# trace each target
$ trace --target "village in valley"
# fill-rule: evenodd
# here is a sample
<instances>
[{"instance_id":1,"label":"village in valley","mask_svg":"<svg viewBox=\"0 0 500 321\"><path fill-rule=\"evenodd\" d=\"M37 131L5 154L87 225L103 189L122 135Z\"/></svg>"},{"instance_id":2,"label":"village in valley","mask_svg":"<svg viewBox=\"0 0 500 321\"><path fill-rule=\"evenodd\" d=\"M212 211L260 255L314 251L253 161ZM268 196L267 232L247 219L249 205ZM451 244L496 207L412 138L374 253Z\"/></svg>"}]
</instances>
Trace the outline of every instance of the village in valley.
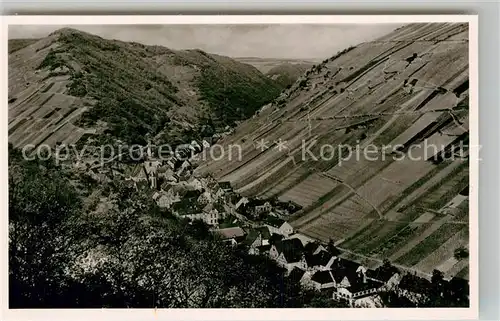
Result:
<instances>
[{"instance_id":1,"label":"village in valley","mask_svg":"<svg viewBox=\"0 0 500 321\"><path fill-rule=\"evenodd\" d=\"M394 25L384 22L379 25L319 25L311 29L305 25L247 25L207 26L169 25L145 29L130 25L91 27L52 26L42 33L23 26L9 26L8 56L9 226L9 307L14 308L313 308L474 307L469 300L473 261L470 217L476 217L473 183L469 182L473 138L469 112L469 23L417 23ZM151 37L149 43L126 36L140 31ZM306 30L322 39L299 37L297 31ZM287 58L297 50L303 51L304 57ZM162 41L165 37L178 38L179 44ZM290 47L275 39L289 37ZM185 41L197 38L201 42L186 46ZM203 37L193 37L198 27ZM218 41L231 34L232 41ZM241 51L231 47L238 42Z\"/></svg>"},{"instance_id":2,"label":"village in valley","mask_svg":"<svg viewBox=\"0 0 500 321\"><path fill-rule=\"evenodd\" d=\"M228 181L218 181L211 176L199 177L195 174L196 156L205 151L222 135L217 136L203 139L200 143L194 140L189 144L184 144L169 158L160 157L148 146L142 160L131 165L113 161L99 167L95 159L73 163L73 168L83 168L85 174L93 180L102 183L110 182L118 179L134 189L151 197L162 210L167 211L181 219L193 221L198 220L208 225L211 232L230 246L242 248L251 255L262 255L271 259L284 269L291 280L304 287L327 293L332 300L343 301L354 307L380 307L384 305L379 295L394 295L416 305L428 299L428 294L435 282L454 295L457 301L469 299L459 294L468 292L468 282L457 277L446 281L438 270L431 280L400 266L396 267L385 259L377 268L368 268L357 262L342 257L343 250L336 247L336 241L330 240L326 245L298 232L286 221L295 213L301 209L300 205L290 201L285 202L277 199L264 199L248 197L237 193Z\"/></svg>"}]
</instances>

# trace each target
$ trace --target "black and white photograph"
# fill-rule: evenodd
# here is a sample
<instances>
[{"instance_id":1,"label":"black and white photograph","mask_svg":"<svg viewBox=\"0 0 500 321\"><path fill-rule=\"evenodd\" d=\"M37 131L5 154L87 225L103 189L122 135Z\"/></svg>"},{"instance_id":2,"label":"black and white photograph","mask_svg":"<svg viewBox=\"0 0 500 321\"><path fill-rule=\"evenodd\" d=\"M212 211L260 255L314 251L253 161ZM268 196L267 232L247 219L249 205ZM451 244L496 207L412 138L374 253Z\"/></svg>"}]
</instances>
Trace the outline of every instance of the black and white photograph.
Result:
<instances>
[{"instance_id":1,"label":"black and white photograph","mask_svg":"<svg viewBox=\"0 0 500 321\"><path fill-rule=\"evenodd\" d=\"M8 26L8 290L8 309L255 309L324 308L344 310L366 308L470 308L476 290L477 230L477 187L471 171L477 166L477 107L469 95L477 95L477 83L470 81L470 30L470 21L412 22L383 20L319 23L263 23L186 23L130 24L85 23L69 18L65 24L14 23Z\"/></svg>"}]
</instances>

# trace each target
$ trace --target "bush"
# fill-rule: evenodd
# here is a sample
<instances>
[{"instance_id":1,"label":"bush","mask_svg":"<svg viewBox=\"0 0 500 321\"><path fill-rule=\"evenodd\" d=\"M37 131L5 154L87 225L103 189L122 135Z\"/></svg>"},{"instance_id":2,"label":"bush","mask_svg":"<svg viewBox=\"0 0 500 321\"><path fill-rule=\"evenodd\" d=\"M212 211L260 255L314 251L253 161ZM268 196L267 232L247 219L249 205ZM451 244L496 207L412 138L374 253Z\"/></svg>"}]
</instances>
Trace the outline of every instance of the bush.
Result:
<instances>
[{"instance_id":1,"label":"bush","mask_svg":"<svg viewBox=\"0 0 500 321\"><path fill-rule=\"evenodd\" d=\"M469 253L467 249L463 247L458 247L460 248L455 249L454 253L454 257L458 260L464 259L469 257Z\"/></svg>"}]
</instances>

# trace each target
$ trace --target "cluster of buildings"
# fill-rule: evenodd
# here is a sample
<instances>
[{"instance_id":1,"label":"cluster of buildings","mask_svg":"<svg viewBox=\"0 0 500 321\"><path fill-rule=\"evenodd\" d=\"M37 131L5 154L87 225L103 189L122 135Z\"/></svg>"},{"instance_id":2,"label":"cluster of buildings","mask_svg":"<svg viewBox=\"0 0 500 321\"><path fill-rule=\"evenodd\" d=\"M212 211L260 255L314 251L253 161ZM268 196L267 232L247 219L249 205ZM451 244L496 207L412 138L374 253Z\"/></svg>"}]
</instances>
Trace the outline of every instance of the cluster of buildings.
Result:
<instances>
[{"instance_id":1,"label":"cluster of buildings","mask_svg":"<svg viewBox=\"0 0 500 321\"><path fill-rule=\"evenodd\" d=\"M377 306L377 298L381 292L393 292L417 304L426 297L431 288L431 282L410 273L403 273L391 264L386 262L375 269L368 268L358 263L340 257L341 253L335 246L322 244L294 231L292 226L287 222L275 219L260 226L245 228L233 227L216 230L224 241L234 246L243 246L251 255L265 255L273 260L286 271L290 280L303 286L327 293L333 300L345 300L352 306ZM464 287L469 287L464 279Z\"/></svg>"},{"instance_id":2,"label":"cluster of buildings","mask_svg":"<svg viewBox=\"0 0 500 321\"><path fill-rule=\"evenodd\" d=\"M384 265L374 270L368 269L357 263L338 257L342 253L333 246L325 246L303 235L294 232L293 228L289 223L276 219L258 227L253 227L246 230L239 227L234 227L217 230L223 240L234 245L240 244L247 249L249 254L260 255L265 255L269 257L286 270L289 277L292 281L297 282L306 287L314 288L319 291L327 291L332 298L337 300L343 299L354 305L357 300L375 295L380 292L394 290L401 279L401 274L394 266Z\"/></svg>"}]
</instances>

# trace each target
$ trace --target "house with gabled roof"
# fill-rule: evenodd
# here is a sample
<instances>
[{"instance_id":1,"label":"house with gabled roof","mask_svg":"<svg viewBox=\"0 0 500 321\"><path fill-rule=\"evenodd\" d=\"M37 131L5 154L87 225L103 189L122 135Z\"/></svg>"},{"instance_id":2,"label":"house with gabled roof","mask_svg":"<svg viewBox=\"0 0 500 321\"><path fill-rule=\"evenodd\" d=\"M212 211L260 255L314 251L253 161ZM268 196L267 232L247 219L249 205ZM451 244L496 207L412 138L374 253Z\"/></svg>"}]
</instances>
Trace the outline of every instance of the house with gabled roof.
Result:
<instances>
[{"instance_id":1,"label":"house with gabled roof","mask_svg":"<svg viewBox=\"0 0 500 321\"><path fill-rule=\"evenodd\" d=\"M353 278L348 286L338 286L336 291L332 294L334 299L343 299L348 301L352 305L356 300L377 294L383 286L383 283L376 281L366 279L358 278Z\"/></svg>"},{"instance_id":2,"label":"house with gabled roof","mask_svg":"<svg viewBox=\"0 0 500 321\"><path fill-rule=\"evenodd\" d=\"M399 270L395 267L391 265L383 265L374 270L368 269L365 274L367 279L380 282L384 284L384 291L394 290L397 286L401 280L401 274Z\"/></svg>"},{"instance_id":3,"label":"house with gabled roof","mask_svg":"<svg viewBox=\"0 0 500 321\"><path fill-rule=\"evenodd\" d=\"M317 271L312 275L311 279L311 283L315 289L319 290L323 289L334 288L336 284L331 272L332 271Z\"/></svg>"},{"instance_id":4,"label":"house with gabled roof","mask_svg":"<svg viewBox=\"0 0 500 321\"><path fill-rule=\"evenodd\" d=\"M290 235L286 238L296 238L300 239L304 246L306 246L310 243L315 243L315 241L312 239L302 234L298 233L295 233ZM310 252L307 250L306 248L306 252ZM321 246L325 249L327 249L323 247L324 246ZM319 244L320 243L316 242L317 243Z\"/></svg>"},{"instance_id":5,"label":"house with gabled roof","mask_svg":"<svg viewBox=\"0 0 500 321\"><path fill-rule=\"evenodd\" d=\"M153 200L155 200L159 207L164 208L169 208L175 203L181 201L181 198L178 192L175 192L171 185L167 186L166 185L164 190L163 188L159 191L154 193L153 196Z\"/></svg>"},{"instance_id":6,"label":"house with gabled roof","mask_svg":"<svg viewBox=\"0 0 500 321\"><path fill-rule=\"evenodd\" d=\"M240 227L228 227L230 228L225 228L216 230L216 233L220 236L223 241L229 243L234 246L235 245L236 245L240 242L245 239L245 234L244 230Z\"/></svg>"},{"instance_id":7,"label":"house with gabled roof","mask_svg":"<svg viewBox=\"0 0 500 321\"><path fill-rule=\"evenodd\" d=\"M288 275L288 279L293 282L297 284L299 284L301 283L306 272L306 271L297 267L294 267L290 272Z\"/></svg>"},{"instance_id":8,"label":"house with gabled roof","mask_svg":"<svg viewBox=\"0 0 500 321\"><path fill-rule=\"evenodd\" d=\"M266 218L265 223L268 227L272 233L274 233L282 235L286 237L293 233L293 228L290 224L283 220L279 218L270 215Z\"/></svg>"},{"instance_id":9,"label":"house with gabled roof","mask_svg":"<svg viewBox=\"0 0 500 321\"><path fill-rule=\"evenodd\" d=\"M241 197L239 201L236 203L235 208L237 211L240 206L245 206L249 201L247 197L243 196L244 197Z\"/></svg>"},{"instance_id":10,"label":"house with gabled roof","mask_svg":"<svg viewBox=\"0 0 500 321\"><path fill-rule=\"evenodd\" d=\"M320 271L331 270L331 268L334 262L337 257L331 254L327 251L326 250L324 251L320 251L315 254L306 253L305 256L307 264L309 270L314 271Z\"/></svg>"},{"instance_id":11,"label":"house with gabled roof","mask_svg":"<svg viewBox=\"0 0 500 321\"><path fill-rule=\"evenodd\" d=\"M299 239L289 239L276 242L276 243L271 245L269 254L271 258L275 260L279 265L284 267L291 271L295 266L299 267L303 269L307 269L307 263L303 251L303 246Z\"/></svg>"},{"instance_id":12,"label":"house with gabled roof","mask_svg":"<svg viewBox=\"0 0 500 321\"><path fill-rule=\"evenodd\" d=\"M292 282L296 284L299 284L304 287L309 288L315 288L314 283L311 281L312 275L310 272L305 270L298 267L293 267L291 271L290 271L288 275L288 279Z\"/></svg>"},{"instance_id":13,"label":"house with gabled roof","mask_svg":"<svg viewBox=\"0 0 500 321\"><path fill-rule=\"evenodd\" d=\"M257 246L254 253L257 254L265 255L269 255L270 250L272 245L268 244L266 245Z\"/></svg>"},{"instance_id":14,"label":"house with gabled roof","mask_svg":"<svg viewBox=\"0 0 500 321\"><path fill-rule=\"evenodd\" d=\"M210 148L212 140L211 137L205 137L204 139L203 137L202 144L204 149Z\"/></svg>"},{"instance_id":15,"label":"house with gabled roof","mask_svg":"<svg viewBox=\"0 0 500 321\"><path fill-rule=\"evenodd\" d=\"M249 250L249 254L258 254L261 252L257 250L257 247L270 245L269 241L271 234L266 226L261 226L263 227L259 227L251 229L242 243L247 246Z\"/></svg>"},{"instance_id":16,"label":"house with gabled roof","mask_svg":"<svg viewBox=\"0 0 500 321\"><path fill-rule=\"evenodd\" d=\"M321 243L317 242L309 242L305 244L304 247L305 252L311 255L315 255L321 252L322 251L327 251L326 249Z\"/></svg>"}]
</instances>

